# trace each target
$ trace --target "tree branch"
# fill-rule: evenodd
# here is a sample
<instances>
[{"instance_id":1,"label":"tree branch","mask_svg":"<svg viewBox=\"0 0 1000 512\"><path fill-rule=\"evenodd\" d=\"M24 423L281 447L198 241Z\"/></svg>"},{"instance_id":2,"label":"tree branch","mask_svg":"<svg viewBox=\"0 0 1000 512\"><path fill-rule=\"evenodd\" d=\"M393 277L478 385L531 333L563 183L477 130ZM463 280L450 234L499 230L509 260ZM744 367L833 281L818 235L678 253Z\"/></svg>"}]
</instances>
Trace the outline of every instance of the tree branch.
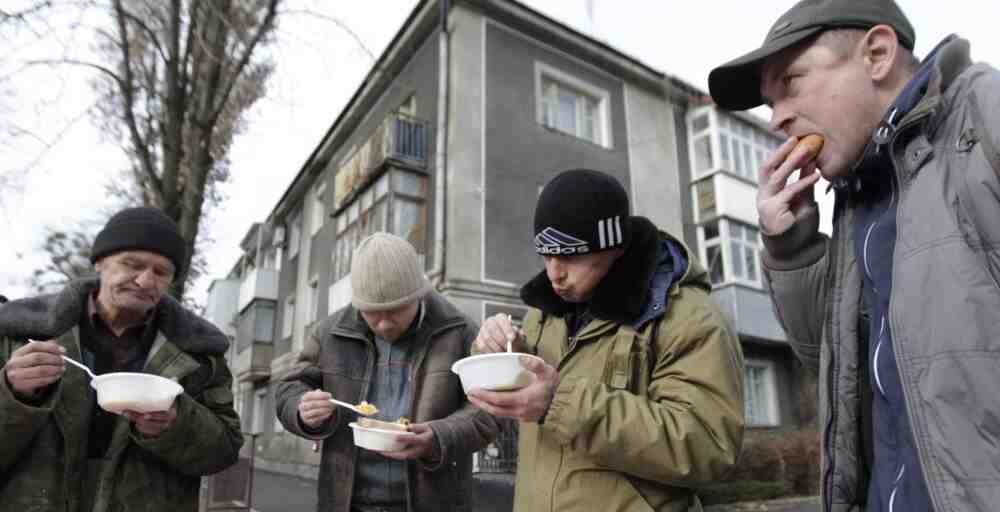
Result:
<instances>
[{"instance_id":1,"label":"tree branch","mask_svg":"<svg viewBox=\"0 0 1000 512\"><path fill-rule=\"evenodd\" d=\"M306 9L290 9L281 11L282 17L289 15L309 15L332 23L352 37L358 46L363 50L370 60L374 61L376 58L374 54L364 43L360 36L355 32L346 24L340 20L324 14Z\"/></svg>"},{"instance_id":2,"label":"tree branch","mask_svg":"<svg viewBox=\"0 0 1000 512\"><path fill-rule=\"evenodd\" d=\"M131 55L127 28L121 0L115 0L114 4L117 15L116 19L120 36L119 42L122 55L122 65L125 75L124 80L119 80L119 84L125 104L124 120L129 129L135 150L140 157L140 162L153 188L162 194L162 188L155 169L147 146L138 129L134 107L134 80L131 62Z\"/></svg>"},{"instance_id":3,"label":"tree branch","mask_svg":"<svg viewBox=\"0 0 1000 512\"><path fill-rule=\"evenodd\" d=\"M232 90L235 86L241 73L247 65L254 51L256 46L270 29L277 13L277 8L278 0L270 0L263 20L235 66L231 79L227 81L223 93L219 96L217 105L213 109L210 118L213 123L224 109Z\"/></svg>"}]
</instances>

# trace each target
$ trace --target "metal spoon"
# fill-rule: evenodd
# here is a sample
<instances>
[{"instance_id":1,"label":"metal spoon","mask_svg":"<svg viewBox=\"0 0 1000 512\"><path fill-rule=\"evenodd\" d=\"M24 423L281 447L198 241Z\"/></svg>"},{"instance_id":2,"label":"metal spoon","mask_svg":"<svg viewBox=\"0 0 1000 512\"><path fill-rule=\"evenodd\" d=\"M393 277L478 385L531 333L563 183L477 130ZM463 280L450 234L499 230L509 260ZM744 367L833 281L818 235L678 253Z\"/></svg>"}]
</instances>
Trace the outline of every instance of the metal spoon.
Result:
<instances>
[{"instance_id":1,"label":"metal spoon","mask_svg":"<svg viewBox=\"0 0 1000 512\"><path fill-rule=\"evenodd\" d=\"M329 401L337 405L347 408L356 412L361 415L368 416L375 414L377 411L371 413L367 413L357 407L356 405L344 402L331 398L330 397Z\"/></svg>"}]
</instances>

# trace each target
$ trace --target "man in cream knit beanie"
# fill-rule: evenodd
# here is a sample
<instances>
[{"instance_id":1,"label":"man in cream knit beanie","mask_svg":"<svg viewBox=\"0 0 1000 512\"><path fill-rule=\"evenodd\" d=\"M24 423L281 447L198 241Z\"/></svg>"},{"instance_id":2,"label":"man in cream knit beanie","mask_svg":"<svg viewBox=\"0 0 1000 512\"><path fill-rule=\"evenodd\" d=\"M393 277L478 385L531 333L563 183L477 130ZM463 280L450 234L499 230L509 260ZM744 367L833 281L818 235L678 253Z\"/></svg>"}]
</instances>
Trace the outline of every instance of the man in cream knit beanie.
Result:
<instances>
[{"instance_id":1,"label":"man in cream knit beanie","mask_svg":"<svg viewBox=\"0 0 1000 512\"><path fill-rule=\"evenodd\" d=\"M411 244L405 240L392 234L379 232L368 237L360 242L354 253L351 266L352 305L360 311L367 312L391 310L422 299L430 290L431 286L422 269L416 252Z\"/></svg>"},{"instance_id":2,"label":"man in cream knit beanie","mask_svg":"<svg viewBox=\"0 0 1000 512\"><path fill-rule=\"evenodd\" d=\"M469 511L472 452L484 448L498 433L497 419L468 403L457 376L449 370L454 362L468 355L478 327L430 286L415 248L403 238L387 233L376 233L362 240L354 251L351 266L352 303L319 324L306 343L297 366L277 390L277 415L288 431L311 440L324 439L318 489L320 510L347 512L356 510ZM355 454L351 424L359 418L355 412L332 405L330 398L356 403L366 401L377 407L376 419L393 422L402 417L410 419L409 432L399 436L408 444L400 451L378 452L362 449Z\"/></svg>"}]
</instances>

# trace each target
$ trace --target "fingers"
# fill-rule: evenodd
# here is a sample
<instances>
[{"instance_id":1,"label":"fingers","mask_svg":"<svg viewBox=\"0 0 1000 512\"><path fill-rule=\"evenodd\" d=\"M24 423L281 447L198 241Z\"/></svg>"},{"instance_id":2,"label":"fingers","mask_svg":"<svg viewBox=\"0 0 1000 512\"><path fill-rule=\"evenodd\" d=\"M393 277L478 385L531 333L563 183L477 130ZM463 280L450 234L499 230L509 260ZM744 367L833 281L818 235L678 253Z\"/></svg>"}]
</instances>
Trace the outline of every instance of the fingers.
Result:
<instances>
[{"instance_id":1,"label":"fingers","mask_svg":"<svg viewBox=\"0 0 1000 512\"><path fill-rule=\"evenodd\" d=\"M815 155L810 155L808 148L804 147L791 151L795 146L796 138L790 138L771 157L761 170L760 183L760 193L765 197L775 196L785 188L789 177L794 171L802 168L811 163ZM784 160L777 160L780 156Z\"/></svg>"},{"instance_id":2,"label":"fingers","mask_svg":"<svg viewBox=\"0 0 1000 512\"><path fill-rule=\"evenodd\" d=\"M59 380L65 371L65 362L60 355L66 350L55 342L31 342L15 350L4 366L7 380L16 392L27 394L32 393Z\"/></svg>"},{"instance_id":3,"label":"fingers","mask_svg":"<svg viewBox=\"0 0 1000 512\"><path fill-rule=\"evenodd\" d=\"M789 154L795 146L797 139L794 137L790 137L780 146L774 152L764 163L758 173L758 185L760 190L769 190L769 182L771 174L784 162L786 161Z\"/></svg>"},{"instance_id":4,"label":"fingers","mask_svg":"<svg viewBox=\"0 0 1000 512\"><path fill-rule=\"evenodd\" d=\"M329 393L322 390L314 390L305 393L301 396L303 401L328 401L333 396Z\"/></svg>"},{"instance_id":5,"label":"fingers","mask_svg":"<svg viewBox=\"0 0 1000 512\"><path fill-rule=\"evenodd\" d=\"M537 357L521 356L519 359L521 366L535 374L536 378L540 378L544 379L550 376L554 372L556 371L555 368L548 364L543 360Z\"/></svg>"},{"instance_id":6,"label":"fingers","mask_svg":"<svg viewBox=\"0 0 1000 512\"><path fill-rule=\"evenodd\" d=\"M812 168L812 172L807 172L804 168L799 179L786 187L774 197L780 202L790 204L792 201L800 197L800 195L807 191L809 192L807 199L812 199L812 191L815 185L819 180L820 174L815 171L815 166L810 164Z\"/></svg>"},{"instance_id":7,"label":"fingers","mask_svg":"<svg viewBox=\"0 0 1000 512\"><path fill-rule=\"evenodd\" d=\"M315 427L325 421L332 416L335 406L329 399L330 394L319 390L305 393L300 400L298 408L298 412L302 422L311 427Z\"/></svg>"},{"instance_id":8,"label":"fingers","mask_svg":"<svg viewBox=\"0 0 1000 512\"><path fill-rule=\"evenodd\" d=\"M122 415L131 421L134 425L136 430L146 437L156 437L160 435L172 425L176 418L175 410L173 407L168 411L159 411L144 413L129 410L123 411Z\"/></svg>"},{"instance_id":9,"label":"fingers","mask_svg":"<svg viewBox=\"0 0 1000 512\"><path fill-rule=\"evenodd\" d=\"M507 340L513 340L517 338L517 332L514 327L508 316L504 314L497 314L485 320L474 343L477 350L482 353L506 352Z\"/></svg>"}]
</instances>

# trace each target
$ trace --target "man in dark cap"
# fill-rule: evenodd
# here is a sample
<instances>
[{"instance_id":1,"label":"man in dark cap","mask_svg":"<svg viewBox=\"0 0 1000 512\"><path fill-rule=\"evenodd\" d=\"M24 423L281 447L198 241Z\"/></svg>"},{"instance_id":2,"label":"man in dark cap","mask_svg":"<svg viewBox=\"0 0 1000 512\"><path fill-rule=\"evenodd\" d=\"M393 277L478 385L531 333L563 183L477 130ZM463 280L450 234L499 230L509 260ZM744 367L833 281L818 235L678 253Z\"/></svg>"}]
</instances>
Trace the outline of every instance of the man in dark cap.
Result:
<instances>
[{"instance_id":1,"label":"man in dark cap","mask_svg":"<svg viewBox=\"0 0 1000 512\"><path fill-rule=\"evenodd\" d=\"M97 236L91 251L98 278L71 282L59 293L11 301L0 308L0 362L4 366L0 385L0 491L5 507L90 512L144 511L197 511L200 476L220 471L236 462L242 437L230 387L233 380L224 359L229 340L215 327L165 294L186 261L186 244L174 222L159 209L142 207L125 209L112 217ZM97 375L113 372L138 372L160 375L177 381L184 389L167 410L116 415L99 408L85 372L65 364L62 355L84 363Z\"/></svg>"},{"instance_id":2,"label":"man in dark cap","mask_svg":"<svg viewBox=\"0 0 1000 512\"><path fill-rule=\"evenodd\" d=\"M708 80L713 98L722 109L742 110L767 103L772 109L771 125L790 137L759 170L758 210L764 243L763 265L777 311L795 351L807 366L819 371L823 458L822 489L824 510L919 511L994 510L1000 501L1000 371L1000 179L1000 73L988 65L971 63L968 42L952 34L920 61L914 57L915 31L897 5L889 0L800 0L768 30L763 46L712 71ZM832 181L835 199L832 237L821 234L813 189L820 175ZM796 140L815 133L826 140L817 156L797 147ZM788 177L801 168L797 181Z\"/></svg>"},{"instance_id":3,"label":"man in dark cap","mask_svg":"<svg viewBox=\"0 0 1000 512\"><path fill-rule=\"evenodd\" d=\"M681 242L656 228L647 218L630 215L628 196L620 183L610 175L592 170L569 170L554 177L544 188L535 207L534 245L546 268L520 290L523 301L531 307L520 335L503 314L486 319L474 343L477 352L502 352L510 339L517 351L532 353L545 361L525 357L521 362L535 377L531 384L516 391L469 391L470 401L493 414L520 420L520 441L514 508L518 511L552 511L701 510L700 501L692 488L719 479L736 461L741 448L744 424L742 350L712 298L707 273Z\"/></svg>"}]
</instances>

